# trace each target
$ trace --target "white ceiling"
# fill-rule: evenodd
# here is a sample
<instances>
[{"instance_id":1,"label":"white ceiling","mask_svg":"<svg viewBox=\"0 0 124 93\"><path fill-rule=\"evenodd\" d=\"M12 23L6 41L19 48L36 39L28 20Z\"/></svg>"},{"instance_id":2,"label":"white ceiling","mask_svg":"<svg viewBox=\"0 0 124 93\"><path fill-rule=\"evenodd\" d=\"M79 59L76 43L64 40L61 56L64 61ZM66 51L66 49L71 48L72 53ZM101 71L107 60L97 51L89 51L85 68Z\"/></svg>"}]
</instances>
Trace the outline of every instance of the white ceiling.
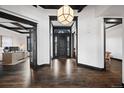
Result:
<instances>
[{"instance_id":1,"label":"white ceiling","mask_svg":"<svg viewBox=\"0 0 124 93\"><path fill-rule=\"evenodd\" d=\"M4 25L8 27L19 27L15 25L10 23L11 22L3 22L5 23L0 23L0 24Z\"/></svg>"},{"instance_id":2,"label":"white ceiling","mask_svg":"<svg viewBox=\"0 0 124 93\"><path fill-rule=\"evenodd\" d=\"M19 30L17 31L24 32L30 32L27 30Z\"/></svg>"},{"instance_id":3,"label":"white ceiling","mask_svg":"<svg viewBox=\"0 0 124 93\"><path fill-rule=\"evenodd\" d=\"M21 23L17 22L20 24L25 27L27 27L32 28L33 26L26 24Z\"/></svg>"},{"instance_id":4,"label":"white ceiling","mask_svg":"<svg viewBox=\"0 0 124 93\"><path fill-rule=\"evenodd\" d=\"M115 25L115 23L110 23L112 24L108 23L108 25L106 22L105 27L106 28L107 28L111 26L113 26L112 29L114 26L112 25ZM111 30L107 30L105 31L109 31ZM119 23L118 25L120 25Z\"/></svg>"},{"instance_id":5,"label":"white ceiling","mask_svg":"<svg viewBox=\"0 0 124 93\"><path fill-rule=\"evenodd\" d=\"M110 23L112 24L107 24L106 22L105 26L106 28L111 26L115 24Z\"/></svg>"},{"instance_id":6,"label":"white ceiling","mask_svg":"<svg viewBox=\"0 0 124 93\"><path fill-rule=\"evenodd\" d=\"M32 28L33 26L26 24L14 21L2 18L0 18L0 24L8 27L12 27L15 28L13 27L17 28L20 27L11 23L18 23L26 28L27 27L28 28ZM24 32L28 32L28 30L21 29L23 30L19 30L17 31Z\"/></svg>"},{"instance_id":7,"label":"white ceiling","mask_svg":"<svg viewBox=\"0 0 124 93\"><path fill-rule=\"evenodd\" d=\"M0 18L0 23L3 23L14 22L14 21L2 18Z\"/></svg>"}]
</instances>

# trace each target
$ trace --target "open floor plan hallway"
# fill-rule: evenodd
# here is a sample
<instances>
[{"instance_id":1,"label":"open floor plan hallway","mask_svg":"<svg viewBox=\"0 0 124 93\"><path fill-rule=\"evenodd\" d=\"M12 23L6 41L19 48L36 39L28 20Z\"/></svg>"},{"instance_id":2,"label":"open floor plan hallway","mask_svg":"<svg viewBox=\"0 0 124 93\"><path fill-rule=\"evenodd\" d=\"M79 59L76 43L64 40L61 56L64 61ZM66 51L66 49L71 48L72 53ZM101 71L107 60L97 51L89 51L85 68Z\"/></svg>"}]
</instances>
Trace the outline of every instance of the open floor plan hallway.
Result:
<instances>
[{"instance_id":1,"label":"open floor plan hallway","mask_svg":"<svg viewBox=\"0 0 124 93\"><path fill-rule=\"evenodd\" d=\"M121 84L121 62L118 61L113 59L111 65L112 66L107 66L107 70L106 71L102 71L94 70L93 69L84 67L79 65L78 67L74 59L55 59L51 62L51 66L47 65L40 67L36 70L34 70L30 68L28 60L15 66L0 66L0 87L14 87L12 88L19 87L67 87L65 88L74 87L83 87L81 88L88 87L122 87Z\"/></svg>"}]
</instances>

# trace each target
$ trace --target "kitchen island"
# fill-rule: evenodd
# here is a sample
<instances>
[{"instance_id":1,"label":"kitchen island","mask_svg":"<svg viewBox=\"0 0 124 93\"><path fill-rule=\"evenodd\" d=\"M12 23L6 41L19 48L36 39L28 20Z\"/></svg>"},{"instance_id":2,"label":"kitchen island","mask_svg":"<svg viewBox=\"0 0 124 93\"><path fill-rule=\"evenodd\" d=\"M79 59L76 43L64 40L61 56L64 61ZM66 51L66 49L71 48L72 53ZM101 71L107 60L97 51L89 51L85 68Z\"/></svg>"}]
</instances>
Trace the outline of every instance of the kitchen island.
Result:
<instances>
[{"instance_id":1,"label":"kitchen island","mask_svg":"<svg viewBox=\"0 0 124 93\"><path fill-rule=\"evenodd\" d=\"M28 56L28 52L22 51L19 51L15 52L11 52L3 53L3 65L14 65L19 63L22 62L26 61L26 59Z\"/></svg>"}]
</instances>

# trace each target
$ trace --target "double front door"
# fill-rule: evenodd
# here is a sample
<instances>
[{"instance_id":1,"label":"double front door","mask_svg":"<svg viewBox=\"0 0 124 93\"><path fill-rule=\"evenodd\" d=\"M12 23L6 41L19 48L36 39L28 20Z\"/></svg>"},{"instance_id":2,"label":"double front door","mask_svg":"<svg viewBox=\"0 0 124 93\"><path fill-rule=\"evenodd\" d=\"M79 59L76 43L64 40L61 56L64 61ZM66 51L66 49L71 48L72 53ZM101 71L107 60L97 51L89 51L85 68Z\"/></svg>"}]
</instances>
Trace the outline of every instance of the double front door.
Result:
<instances>
[{"instance_id":1,"label":"double front door","mask_svg":"<svg viewBox=\"0 0 124 93\"><path fill-rule=\"evenodd\" d=\"M65 58L70 57L70 51L71 53L70 49L71 47L71 43L70 40L71 42L70 38L70 34L68 33L56 33L58 34L54 34L53 39L53 57L56 58Z\"/></svg>"}]
</instances>

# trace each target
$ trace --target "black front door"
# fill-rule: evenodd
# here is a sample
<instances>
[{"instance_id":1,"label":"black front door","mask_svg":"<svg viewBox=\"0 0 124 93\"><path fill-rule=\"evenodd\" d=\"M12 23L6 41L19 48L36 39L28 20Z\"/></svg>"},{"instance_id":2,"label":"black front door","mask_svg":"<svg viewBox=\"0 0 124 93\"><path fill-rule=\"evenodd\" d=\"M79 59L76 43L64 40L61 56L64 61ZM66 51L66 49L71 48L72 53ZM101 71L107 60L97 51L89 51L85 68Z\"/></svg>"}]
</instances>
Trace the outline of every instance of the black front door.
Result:
<instances>
[{"instance_id":1,"label":"black front door","mask_svg":"<svg viewBox=\"0 0 124 93\"><path fill-rule=\"evenodd\" d=\"M70 35L68 34L55 34L54 37L54 42L53 46L54 46L53 50L55 50L53 52L54 58L65 58L70 57L70 47L71 49L70 42Z\"/></svg>"},{"instance_id":2,"label":"black front door","mask_svg":"<svg viewBox=\"0 0 124 93\"><path fill-rule=\"evenodd\" d=\"M60 34L61 35L57 35L58 40L57 43L57 56L60 57L67 57L67 38L66 40L67 36L66 35Z\"/></svg>"},{"instance_id":3,"label":"black front door","mask_svg":"<svg viewBox=\"0 0 124 93\"><path fill-rule=\"evenodd\" d=\"M70 54L71 50L70 47L71 49L71 39L70 41L71 37L70 33L66 33L68 32L64 33L54 33L53 38L53 58L66 58L71 56L71 52Z\"/></svg>"}]
</instances>

